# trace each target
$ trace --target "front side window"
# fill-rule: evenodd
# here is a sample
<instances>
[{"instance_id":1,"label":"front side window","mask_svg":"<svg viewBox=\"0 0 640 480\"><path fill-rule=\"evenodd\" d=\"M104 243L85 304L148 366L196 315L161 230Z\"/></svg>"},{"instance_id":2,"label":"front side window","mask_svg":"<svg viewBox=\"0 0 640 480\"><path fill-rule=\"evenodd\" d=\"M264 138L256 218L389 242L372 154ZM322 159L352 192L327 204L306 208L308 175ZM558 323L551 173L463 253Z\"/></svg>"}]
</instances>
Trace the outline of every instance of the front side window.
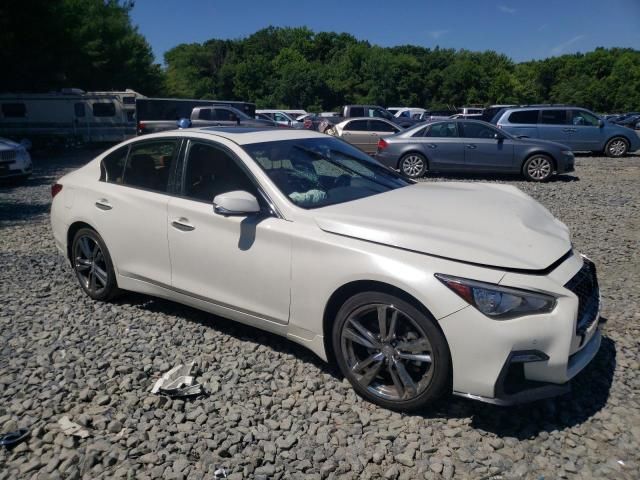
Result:
<instances>
[{"instance_id":1,"label":"front side window","mask_svg":"<svg viewBox=\"0 0 640 480\"><path fill-rule=\"evenodd\" d=\"M220 108L216 108L215 111L215 118L216 120L225 121L237 121L238 118L236 114L232 111L228 109Z\"/></svg>"},{"instance_id":2,"label":"front side window","mask_svg":"<svg viewBox=\"0 0 640 480\"><path fill-rule=\"evenodd\" d=\"M397 130L391 125L387 123L377 120L373 120L371 121L370 122L370 126L369 130L376 132L388 132L395 133Z\"/></svg>"},{"instance_id":3,"label":"front side window","mask_svg":"<svg viewBox=\"0 0 640 480\"><path fill-rule=\"evenodd\" d=\"M541 114L540 123L545 124L558 125L562 125L567 123L567 115L565 110L542 110Z\"/></svg>"},{"instance_id":4,"label":"front side window","mask_svg":"<svg viewBox=\"0 0 640 480\"><path fill-rule=\"evenodd\" d=\"M177 140L162 140L160 141L142 142L131 146L124 174L123 185L161 192L168 192L168 182L172 166L176 155L177 147Z\"/></svg>"},{"instance_id":5,"label":"front side window","mask_svg":"<svg viewBox=\"0 0 640 480\"><path fill-rule=\"evenodd\" d=\"M276 122L288 122L291 120L288 118L280 113L275 113L274 117Z\"/></svg>"},{"instance_id":6,"label":"front side window","mask_svg":"<svg viewBox=\"0 0 640 480\"><path fill-rule=\"evenodd\" d=\"M115 104L112 102L106 102L102 103L95 103L92 105L93 117L110 117L115 116L116 109L115 108Z\"/></svg>"},{"instance_id":7,"label":"front side window","mask_svg":"<svg viewBox=\"0 0 640 480\"><path fill-rule=\"evenodd\" d=\"M539 110L526 110L522 111L516 111L510 114L508 118L508 122L512 124L537 124L538 120L538 116Z\"/></svg>"},{"instance_id":8,"label":"front side window","mask_svg":"<svg viewBox=\"0 0 640 480\"><path fill-rule=\"evenodd\" d=\"M348 123L344 126L343 130L350 131L367 131L368 129L367 121L365 120L356 120Z\"/></svg>"},{"instance_id":9,"label":"front side window","mask_svg":"<svg viewBox=\"0 0 640 480\"><path fill-rule=\"evenodd\" d=\"M581 110L572 110L572 121L573 125L580 126L599 126L599 119L594 115L588 112Z\"/></svg>"},{"instance_id":10,"label":"front side window","mask_svg":"<svg viewBox=\"0 0 640 480\"><path fill-rule=\"evenodd\" d=\"M494 138L497 132L493 129L485 125L479 123L469 122L463 122L463 129L464 137L468 138L489 139Z\"/></svg>"},{"instance_id":11,"label":"front side window","mask_svg":"<svg viewBox=\"0 0 640 480\"><path fill-rule=\"evenodd\" d=\"M437 123L430 126L425 132L425 137L458 137L456 122L444 122L442 123Z\"/></svg>"},{"instance_id":12,"label":"front side window","mask_svg":"<svg viewBox=\"0 0 640 480\"><path fill-rule=\"evenodd\" d=\"M233 158L222 148L205 143L191 143L187 154L184 187L184 196L193 199L211 203L217 195L233 191L246 191L258 197L257 189L249 177Z\"/></svg>"},{"instance_id":13,"label":"front side window","mask_svg":"<svg viewBox=\"0 0 640 480\"><path fill-rule=\"evenodd\" d=\"M129 148L128 144L127 146L118 149L104 157L101 163L101 170L100 181L111 183L122 184L125 165Z\"/></svg>"},{"instance_id":14,"label":"front side window","mask_svg":"<svg viewBox=\"0 0 640 480\"><path fill-rule=\"evenodd\" d=\"M305 209L317 208L370 196L409 185L409 181L378 163L356 148L336 138L311 138L268 142L243 145L244 149L266 173L280 191L294 204Z\"/></svg>"}]
</instances>

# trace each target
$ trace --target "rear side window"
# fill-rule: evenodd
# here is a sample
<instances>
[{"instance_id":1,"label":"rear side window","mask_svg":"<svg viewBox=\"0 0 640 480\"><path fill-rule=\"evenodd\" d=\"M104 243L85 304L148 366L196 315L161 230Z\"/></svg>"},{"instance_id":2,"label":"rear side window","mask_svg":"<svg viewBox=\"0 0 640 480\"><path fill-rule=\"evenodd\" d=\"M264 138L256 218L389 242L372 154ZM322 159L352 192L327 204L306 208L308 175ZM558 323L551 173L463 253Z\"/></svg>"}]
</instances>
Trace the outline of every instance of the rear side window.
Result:
<instances>
[{"instance_id":1,"label":"rear side window","mask_svg":"<svg viewBox=\"0 0 640 480\"><path fill-rule=\"evenodd\" d=\"M6 117L26 117L26 105L23 103L3 103L1 107L3 115Z\"/></svg>"},{"instance_id":2,"label":"rear side window","mask_svg":"<svg viewBox=\"0 0 640 480\"><path fill-rule=\"evenodd\" d=\"M370 130L376 132L396 132L396 130L390 125L384 122L377 120L373 120L371 121L370 122Z\"/></svg>"},{"instance_id":3,"label":"rear side window","mask_svg":"<svg viewBox=\"0 0 640 480\"><path fill-rule=\"evenodd\" d=\"M541 116L540 123L545 124L554 124L561 125L567 123L567 110L542 110Z\"/></svg>"},{"instance_id":4,"label":"rear side window","mask_svg":"<svg viewBox=\"0 0 640 480\"><path fill-rule=\"evenodd\" d=\"M524 111L516 111L510 114L508 118L508 122L512 124L536 124L538 121L538 110L526 110Z\"/></svg>"},{"instance_id":5,"label":"rear side window","mask_svg":"<svg viewBox=\"0 0 640 480\"><path fill-rule=\"evenodd\" d=\"M349 131L367 131L367 121L365 120L357 120L355 121L349 122L349 123L345 125L344 130Z\"/></svg>"},{"instance_id":6,"label":"rear side window","mask_svg":"<svg viewBox=\"0 0 640 480\"><path fill-rule=\"evenodd\" d=\"M124 185L160 192L167 192L169 177L176 154L177 146L177 141L173 140L163 140L136 144L131 146L129 155L124 174Z\"/></svg>"},{"instance_id":7,"label":"rear side window","mask_svg":"<svg viewBox=\"0 0 640 480\"><path fill-rule=\"evenodd\" d=\"M456 122L444 122L433 124L425 133L425 137L458 137Z\"/></svg>"},{"instance_id":8,"label":"rear side window","mask_svg":"<svg viewBox=\"0 0 640 480\"><path fill-rule=\"evenodd\" d=\"M101 163L101 170L100 181L111 183L122 184L124 169L129 148L129 146L125 146L111 153L104 158Z\"/></svg>"},{"instance_id":9,"label":"rear side window","mask_svg":"<svg viewBox=\"0 0 640 480\"><path fill-rule=\"evenodd\" d=\"M112 102L107 102L105 103L95 103L92 105L93 117L110 117L115 116L115 104Z\"/></svg>"}]
</instances>

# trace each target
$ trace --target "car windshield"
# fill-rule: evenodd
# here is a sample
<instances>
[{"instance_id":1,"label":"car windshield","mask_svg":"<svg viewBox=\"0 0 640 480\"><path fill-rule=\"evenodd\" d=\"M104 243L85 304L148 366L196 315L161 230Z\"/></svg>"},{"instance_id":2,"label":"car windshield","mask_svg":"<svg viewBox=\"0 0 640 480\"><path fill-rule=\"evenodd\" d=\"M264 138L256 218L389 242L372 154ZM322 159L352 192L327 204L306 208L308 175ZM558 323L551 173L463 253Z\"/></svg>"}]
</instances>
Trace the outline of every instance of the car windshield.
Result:
<instances>
[{"instance_id":1,"label":"car windshield","mask_svg":"<svg viewBox=\"0 0 640 480\"><path fill-rule=\"evenodd\" d=\"M307 209L317 208L358 199L406 186L412 183L393 171L381 165L359 150L343 141L335 138L310 138L267 142L244 145L244 149L258 164L275 184L295 205Z\"/></svg>"}]
</instances>

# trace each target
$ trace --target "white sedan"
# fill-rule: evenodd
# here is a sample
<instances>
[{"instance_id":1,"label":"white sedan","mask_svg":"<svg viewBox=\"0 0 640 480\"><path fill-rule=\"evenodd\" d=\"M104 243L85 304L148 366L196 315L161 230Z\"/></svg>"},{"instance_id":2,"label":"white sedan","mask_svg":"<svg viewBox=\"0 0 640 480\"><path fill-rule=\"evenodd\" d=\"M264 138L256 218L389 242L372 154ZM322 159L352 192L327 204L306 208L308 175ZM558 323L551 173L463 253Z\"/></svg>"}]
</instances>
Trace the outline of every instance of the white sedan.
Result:
<instances>
[{"instance_id":1,"label":"white sedan","mask_svg":"<svg viewBox=\"0 0 640 480\"><path fill-rule=\"evenodd\" d=\"M335 362L361 396L384 407L402 410L418 409L449 392L492 403L509 404L560 394L568 390L570 380L589 363L600 347L598 287L594 264L572 250L567 228L538 203L514 187L494 184L418 183L407 180L341 140L311 131L202 128L149 135L122 143L59 180L52 188L52 227L57 246L74 269L82 289L94 300L106 301L124 289L169 299L279 334L307 347L323 359Z\"/></svg>"},{"instance_id":2,"label":"white sedan","mask_svg":"<svg viewBox=\"0 0 640 480\"><path fill-rule=\"evenodd\" d=\"M30 141L24 140L20 143L4 138L0 138L0 180L7 179L18 181L25 180L31 175L33 166L31 158L28 150L30 147Z\"/></svg>"}]
</instances>

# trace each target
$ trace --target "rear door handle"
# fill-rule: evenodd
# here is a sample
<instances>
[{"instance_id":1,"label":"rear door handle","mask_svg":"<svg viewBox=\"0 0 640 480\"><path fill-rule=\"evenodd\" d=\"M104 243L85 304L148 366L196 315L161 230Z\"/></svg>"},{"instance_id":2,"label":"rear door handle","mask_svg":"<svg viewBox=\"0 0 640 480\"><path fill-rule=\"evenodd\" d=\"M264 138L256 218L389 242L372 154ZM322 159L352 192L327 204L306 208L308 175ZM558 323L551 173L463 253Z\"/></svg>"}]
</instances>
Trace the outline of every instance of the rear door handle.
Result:
<instances>
[{"instance_id":1,"label":"rear door handle","mask_svg":"<svg viewBox=\"0 0 640 480\"><path fill-rule=\"evenodd\" d=\"M472 144L468 144L467 143L466 148L471 149L476 149L477 147L476 145Z\"/></svg>"},{"instance_id":2,"label":"rear door handle","mask_svg":"<svg viewBox=\"0 0 640 480\"><path fill-rule=\"evenodd\" d=\"M183 217L180 218L172 221L171 224L173 227L181 231L191 231L195 230L195 226L191 225L187 219Z\"/></svg>"},{"instance_id":3,"label":"rear door handle","mask_svg":"<svg viewBox=\"0 0 640 480\"><path fill-rule=\"evenodd\" d=\"M107 199L100 199L95 202L95 206L99 209L104 210L110 210L113 208L112 206Z\"/></svg>"},{"instance_id":4,"label":"rear door handle","mask_svg":"<svg viewBox=\"0 0 640 480\"><path fill-rule=\"evenodd\" d=\"M564 128L563 131L566 132L574 132L577 130L574 128Z\"/></svg>"}]
</instances>

